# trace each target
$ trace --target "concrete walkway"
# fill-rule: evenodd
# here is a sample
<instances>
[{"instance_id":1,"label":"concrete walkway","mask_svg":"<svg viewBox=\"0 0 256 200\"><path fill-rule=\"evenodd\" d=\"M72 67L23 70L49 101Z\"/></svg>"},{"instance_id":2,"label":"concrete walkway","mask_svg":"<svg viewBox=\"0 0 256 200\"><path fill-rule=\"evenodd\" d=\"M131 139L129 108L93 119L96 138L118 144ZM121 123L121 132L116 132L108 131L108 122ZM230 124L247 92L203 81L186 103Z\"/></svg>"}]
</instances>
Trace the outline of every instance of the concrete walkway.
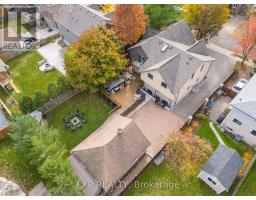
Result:
<instances>
[{"instance_id":1,"label":"concrete walkway","mask_svg":"<svg viewBox=\"0 0 256 200\"><path fill-rule=\"evenodd\" d=\"M209 122L209 125L211 129L215 135L220 144L225 145L225 144L219 134L215 128L213 124L213 122Z\"/></svg>"},{"instance_id":2,"label":"concrete walkway","mask_svg":"<svg viewBox=\"0 0 256 200\"><path fill-rule=\"evenodd\" d=\"M207 46L209 48L218 52L220 52L230 58L232 58L236 60L237 61L242 62L242 59L241 58L234 55L234 52L231 51L223 48L210 42L209 42ZM245 61L245 64L249 66L254 66L253 62L250 59L249 61Z\"/></svg>"}]
</instances>

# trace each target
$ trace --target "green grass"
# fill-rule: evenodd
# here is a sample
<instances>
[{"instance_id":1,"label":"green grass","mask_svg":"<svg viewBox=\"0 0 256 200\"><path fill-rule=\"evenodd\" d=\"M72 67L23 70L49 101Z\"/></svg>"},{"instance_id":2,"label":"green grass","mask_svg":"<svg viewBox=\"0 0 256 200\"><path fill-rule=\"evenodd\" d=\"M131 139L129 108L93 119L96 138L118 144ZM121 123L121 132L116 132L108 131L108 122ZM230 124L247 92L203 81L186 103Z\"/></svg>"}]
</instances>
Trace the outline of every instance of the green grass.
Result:
<instances>
[{"instance_id":1,"label":"green grass","mask_svg":"<svg viewBox=\"0 0 256 200\"><path fill-rule=\"evenodd\" d=\"M23 191L27 192L33 188L40 180L40 177L35 168L30 166L22 157L22 156L18 154L14 148L12 139L5 139L0 141L0 161L1 165L0 170L0 177L4 177L15 182L16 183L23 189Z\"/></svg>"},{"instance_id":2,"label":"green grass","mask_svg":"<svg viewBox=\"0 0 256 200\"><path fill-rule=\"evenodd\" d=\"M145 170L142 173L138 178L127 190L123 195L132 196L139 196L137 195L146 196L189 196L211 196L215 194L208 186L198 179L196 174L188 180L183 182L178 174L174 172L166 161L165 161L158 166L152 164ZM198 166L198 174L202 166ZM161 183L162 187L156 185ZM147 186L151 183L154 183L149 186Z\"/></svg>"},{"instance_id":3,"label":"green grass","mask_svg":"<svg viewBox=\"0 0 256 200\"><path fill-rule=\"evenodd\" d=\"M243 156L244 152L251 150L251 148L243 142L239 143L236 142L231 138L225 134L220 130L216 124L214 124L215 129L217 130L224 143L229 147L230 147L234 149L242 156ZM207 120L205 120L201 122L201 125L197 133L201 138L204 138L208 140L211 144L214 150L218 147L219 143L215 135L211 129L210 130L209 121Z\"/></svg>"},{"instance_id":4,"label":"green grass","mask_svg":"<svg viewBox=\"0 0 256 200\"><path fill-rule=\"evenodd\" d=\"M207 120L203 120L201 123L200 127L197 132L197 134L198 136L207 140L211 143L212 147L214 150L218 147L219 143L216 137L212 131L209 125L209 121Z\"/></svg>"},{"instance_id":5,"label":"green grass","mask_svg":"<svg viewBox=\"0 0 256 200\"><path fill-rule=\"evenodd\" d=\"M60 76L63 76L56 70L47 73L43 72L38 69L37 62L43 59L41 55L36 51L31 51L20 55L11 60L7 63L10 67L10 74L16 86L20 91L20 92L17 97L24 96L31 96L33 97L36 92L42 92L46 94L47 94L48 85L51 83L55 84Z\"/></svg>"},{"instance_id":6,"label":"green grass","mask_svg":"<svg viewBox=\"0 0 256 200\"><path fill-rule=\"evenodd\" d=\"M240 187L237 193L235 194L238 196L256 196L255 182L256 180L256 164L255 162L252 168L244 181Z\"/></svg>"},{"instance_id":7,"label":"green grass","mask_svg":"<svg viewBox=\"0 0 256 200\"><path fill-rule=\"evenodd\" d=\"M68 150L72 149L81 142L87 137L95 130L106 120L108 112L112 110L113 107L100 96L96 95L91 95L89 96L84 93L77 95L59 106L53 110L48 114L47 118L49 125L59 130L61 134L61 141L66 145ZM68 116L68 112L76 112L77 109L81 112L84 112L88 122L84 124L82 128L77 129L73 132L72 130L65 128L63 118Z\"/></svg>"}]
</instances>

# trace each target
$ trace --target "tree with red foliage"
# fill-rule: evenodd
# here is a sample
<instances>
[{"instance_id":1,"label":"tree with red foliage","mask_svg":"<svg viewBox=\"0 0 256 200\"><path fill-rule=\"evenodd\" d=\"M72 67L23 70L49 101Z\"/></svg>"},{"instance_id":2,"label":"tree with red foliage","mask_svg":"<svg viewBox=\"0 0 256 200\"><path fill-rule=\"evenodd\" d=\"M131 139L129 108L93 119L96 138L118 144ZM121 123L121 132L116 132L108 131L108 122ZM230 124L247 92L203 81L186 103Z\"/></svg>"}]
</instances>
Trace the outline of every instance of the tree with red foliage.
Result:
<instances>
[{"instance_id":1,"label":"tree with red foliage","mask_svg":"<svg viewBox=\"0 0 256 200\"><path fill-rule=\"evenodd\" d=\"M137 42L140 37L144 34L146 27L146 16L144 15L144 11L141 5L136 5L132 4L126 5L128 4L119 4L121 5L116 5L115 12L115 14L112 20L112 27L116 34L123 43L127 45L127 44L131 45Z\"/></svg>"},{"instance_id":2,"label":"tree with red foliage","mask_svg":"<svg viewBox=\"0 0 256 200\"><path fill-rule=\"evenodd\" d=\"M235 48L236 52L237 52L242 54L243 58L241 65L244 66L244 63L247 58L256 59L256 16L252 16L246 21L241 24L236 31L235 34L239 42L239 46L236 50Z\"/></svg>"}]
</instances>

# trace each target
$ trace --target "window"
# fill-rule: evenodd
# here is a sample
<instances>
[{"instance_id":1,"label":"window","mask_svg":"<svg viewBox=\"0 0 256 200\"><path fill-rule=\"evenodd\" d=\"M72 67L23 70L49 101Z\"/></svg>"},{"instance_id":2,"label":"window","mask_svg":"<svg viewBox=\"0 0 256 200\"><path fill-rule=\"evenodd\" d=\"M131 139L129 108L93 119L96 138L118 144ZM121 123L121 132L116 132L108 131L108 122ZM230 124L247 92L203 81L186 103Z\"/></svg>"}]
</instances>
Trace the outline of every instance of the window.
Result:
<instances>
[{"instance_id":1,"label":"window","mask_svg":"<svg viewBox=\"0 0 256 200\"><path fill-rule=\"evenodd\" d=\"M228 130L232 132L234 130L232 128L228 127L227 128Z\"/></svg>"},{"instance_id":2,"label":"window","mask_svg":"<svg viewBox=\"0 0 256 200\"><path fill-rule=\"evenodd\" d=\"M141 64L145 63L144 62L144 57L140 55L137 55L137 61Z\"/></svg>"},{"instance_id":3,"label":"window","mask_svg":"<svg viewBox=\"0 0 256 200\"><path fill-rule=\"evenodd\" d=\"M204 67L204 66L203 64L200 71L202 71Z\"/></svg>"},{"instance_id":4,"label":"window","mask_svg":"<svg viewBox=\"0 0 256 200\"><path fill-rule=\"evenodd\" d=\"M153 81L153 75L149 73L148 74L148 78L152 79Z\"/></svg>"},{"instance_id":5,"label":"window","mask_svg":"<svg viewBox=\"0 0 256 200\"><path fill-rule=\"evenodd\" d=\"M165 88L167 88L167 84L163 82L161 82L161 86Z\"/></svg>"},{"instance_id":6,"label":"window","mask_svg":"<svg viewBox=\"0 0 256 200\"><path fill-rule=\"evenodd\" d=\"M191 79L193 79L195 73L193 73Z\"/></svg>"},{"instance_id":7,"label":"window","mask_svg":"<svg viewBox=\"0 0 256 200\"><path fill-rule=\"evenodd\" d=\"M252 135L256 136L256 130L252 130L251 133Z\"/></svg>"},{"instance_id":8,"label":"window","mask_svg":"<svg viewBox=\"0 0 256 200\"><path fill-rule=\"evenodd\" d=\"M208 180L215 185L218 184L216 182L211 179L213 178L208 177Z\"/></svg>"},{"instance_id":9,"label":"window","mask_svg":"<svg viewBox=\"0 0 256 200\"><path fill-rule=\"evenodd\" d=\"M242 122L235 118L234 117L233 122L240 126L241 124L242 126Z\"/></svg>"}]
</instances>

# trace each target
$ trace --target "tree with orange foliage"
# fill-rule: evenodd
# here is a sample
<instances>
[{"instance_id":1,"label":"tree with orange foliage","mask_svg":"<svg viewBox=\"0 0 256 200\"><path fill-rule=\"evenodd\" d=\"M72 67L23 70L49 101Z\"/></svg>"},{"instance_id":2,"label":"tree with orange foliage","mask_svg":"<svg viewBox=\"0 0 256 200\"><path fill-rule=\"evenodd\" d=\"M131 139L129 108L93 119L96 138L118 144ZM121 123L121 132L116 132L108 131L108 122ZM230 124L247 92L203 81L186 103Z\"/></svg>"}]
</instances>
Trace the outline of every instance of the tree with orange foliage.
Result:
<instances>
[{"instance_id":1,"label":"tree with orange foliage","mask_svg":"<svg viewBox=\"0 0 256 200\"><path fill-rule=\"evenodd\" d=\"M244 66L244 63L247 58L256 59L256 16L252 16L246 21L241 24L236 31L235 34L239 42L239 47L235 49L235 51L242 54L243 58L241 65Z\"/></svg>"},{"instance_id":2,"label":"tree with orange foliage","mask_svg":"<svg viewBox=\"0 0 256 200\"><path fill-rule=\"evenodd\" d=\"M126 5L128 4L119 4L121 5L116 5L115 12L115 14L112 20L112 27L116 34L123 43L127 45L127 44L131 45L137 42L140 37L144 34L146 27L146 16L144 15L144 11L141 5L136 5L132 4Z\"/></svg>"}]
</instances>

